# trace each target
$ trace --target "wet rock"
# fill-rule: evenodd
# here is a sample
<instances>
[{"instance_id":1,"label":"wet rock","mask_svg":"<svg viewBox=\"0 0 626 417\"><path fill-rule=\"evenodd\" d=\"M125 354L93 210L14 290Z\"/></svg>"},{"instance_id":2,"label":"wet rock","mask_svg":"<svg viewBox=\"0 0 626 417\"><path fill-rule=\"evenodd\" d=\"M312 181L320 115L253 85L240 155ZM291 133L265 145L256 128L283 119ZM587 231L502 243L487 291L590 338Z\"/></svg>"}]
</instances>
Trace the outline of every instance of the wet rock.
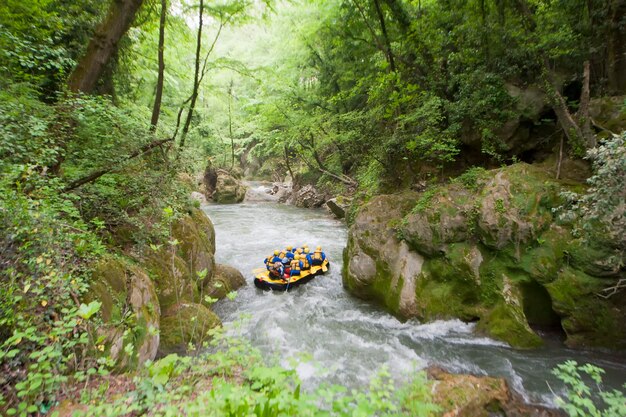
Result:
<instances>
[{"instance_id":1,"label":"wet rock","mask_svg":"<svg viewBox=\"0 0 626 417\"><path fill-rule=\"evenodd\" d=\"M566 417L565 412L525 403L519 395L511 391L505 379L483 376L476 376L464 374L451 374L438 367L430 367L427 371L430 382L433 401L441 407L440 415L452 417L489 417L493 416L512 417Z\"/></svg>"},{"instance_id":2,"label":"wet rock","mask_svg":"<svg viewBox=\"0 0 626 417\"><path fill-rule=\"evenodd\" d=\"M206 204L207 202L207 200L204 194L201 193L196 191L193 191L190 195L190 197L192 200L197 201L201 204Z\"/></svg>"},{"instance_id":3,"label":"wet rock","mask_svg":"<svg viewBox=\"0 0 626 417\"><path fill-rule=\"evenodd\" d=\"M97 300L103 303L100 312L104 325L97 330L98 336L104 336L104 351L115 361L117 370L125 370L134 369L146 361L154 359L159 345L160 307L154 285L144 270L123 260L111 258L105 258L93 270L89 293L85 297L86 302ZM125 348L128 344L133 348L129 353Z\"/></svg>"},{"instance_id":4,"label":"wet rock","mask_svg":"<svg viewBox=\"0 0 626 417\"><path fill-rule=\"evenodd\" d=\"M308 184L296 190L294 190L287 200L287 203L298 207L309 208L314 208L321 207L326 200L325 196L318 191L314 186Z\"/></svg>"},{"instance_id":5,"label":"wet rock","mask_svg":"<svg viewBox=\"0 0 626 417\"><path fill-rule=\"evenodd\" d=\"M221 264L216 264L216 268L214 276L204 284L204 294L214 298L224 298L229 293L236 290L241 287L246 285L246 280L240 271L232 266Z\"/></svg>"},{"instance_id":6,"label":"wet rock","mask_svg":"<svg viewBox=\"0 0 626 417\"><path fill-rule=\"evenodd\" d=\"M358 297L375 300L402 318L417 317L422 320L458 318L468 321L478 321L478 331L517 347L529 348L542 344L532 325L561 326L570 346L603 346L615 348L626 345L626 296L620 293L608 299L596 296L605 288L614 284L625 268L611 261L614 257L610 249L574 237L568 225L557 225L553 209L561 205L560 194L564 187L539 168L525 164L516 165L491 171L424 192L375 197L359 210L350 228L347 247L344 253L343 283L346 288Z\"/></svg>"},{"instance_id":7,"label":"wet rock","mask_svg":"<svg viewBox=\"0 0 626 417\"><path fill-rule=\"evenodd\" d=\"M221 170L217 170L217 176L215 190L212 195L213 201L222 204L230 204L239 203L244 200L246 192L246 188L244 184L232 174L227 171L219 169Z\"/></svg>"},{"instance_id":8,"label":"wet rock","mask_svg":"<svg viewBox=\"0 0 626 417\"><path fill-rule=\"evenodd\" d=\"M346 215L346 212L350 206L351 200L346 198L342 196L339 196L326 201L326 206L333 215L339 219L344 219Z\"/></svg>"}]
</instances>

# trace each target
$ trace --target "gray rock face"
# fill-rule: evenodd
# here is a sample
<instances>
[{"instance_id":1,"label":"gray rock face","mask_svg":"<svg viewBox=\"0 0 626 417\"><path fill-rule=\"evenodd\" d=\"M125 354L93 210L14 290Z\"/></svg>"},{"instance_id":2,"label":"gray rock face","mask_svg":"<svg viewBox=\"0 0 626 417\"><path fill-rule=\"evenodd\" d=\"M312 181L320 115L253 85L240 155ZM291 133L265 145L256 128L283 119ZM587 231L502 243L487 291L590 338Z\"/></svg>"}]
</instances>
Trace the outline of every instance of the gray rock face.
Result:
<instances>
[{"instance_id":1,"label":"gray rock face","mask_svg":"<svg viewBox=\"0 0 626 417\"><path fill-rule=\"evenodd\" d=\"M339 196L326 201L326 207L333 215L339 219L344 219L346 215L346 210L347 212L351 200L341 196Z\"/></svg>"},{"instance_id":2,"label":"gray rock face","mask_svg":"<svg viewBox=\"0 0 626 417\"><path fill-rule=\"evenodd\" d=\"M215 202L222 204L233 204L242 202L245 197L247 188L242 182L227 171L223 170L217 170L217 178L214 192L213 192L212 197Z\"/></svg>"},{"instance_id":3,"label":"gray rock face","mask_svg":"<svg viewBox=\"0 0 626 417\"><path fill-rule=\"evenodd\" d=\"M305 185L304 187L294 190L287 200L287 203L298 207L309 208L314 208L321 207L326 200L325 196L318 191L314 186L310 185Z\"/></svg>"}]
</instances>

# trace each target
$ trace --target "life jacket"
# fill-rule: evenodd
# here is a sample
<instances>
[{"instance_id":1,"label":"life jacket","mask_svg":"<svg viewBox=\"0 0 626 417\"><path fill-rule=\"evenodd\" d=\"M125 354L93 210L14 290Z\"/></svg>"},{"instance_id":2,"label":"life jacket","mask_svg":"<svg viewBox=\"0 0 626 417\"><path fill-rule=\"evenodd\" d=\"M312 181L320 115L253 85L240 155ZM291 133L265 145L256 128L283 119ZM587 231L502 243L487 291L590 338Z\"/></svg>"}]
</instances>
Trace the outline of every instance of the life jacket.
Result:
<instances>
[{"instance_id":1,"label":"life jacket","mask_svg":"<svg viewBox=\"0 0 626 417\"><path fill-rule=\"evenodd\" d=\"M307 257L306 257L301 261L302 267L303 270L310 269L311 265L310 264L309 257L307 254Z\"/></svg>"},{"instance_id":2,"label":"life jacket","mask_svg":"<svg viewBox=\"0 0 626 417\"><path fill-rule=\"evenodd\" d=\"M312 256L313 261L314 260L317 260L322 261L324 259L321 251L315 251Z\"/></svg>"},{"instance_id":3,"label":"life jacket","mask_svg":"<svg viewBox=\"0 0 626 417\"><path fill-rule=\"evenodd\" d=\"M287 255L285 256L291 260L293 260L294 256L295 256L293 252L288 252L285 254Z\"/></svg>"},{"instance_id":4,"label":"life jacket","mask_svg":"<svg viewBox=\"0 0 626 417\"><path fill-rule=\"evenodd\" d=\"M290 266L291 271L300 271L301 269L301 265L300 261L296 260L292 260Z\"/></svg>"},{"instance_id":5,"label":"life jacket","mask_svg":"<svg viewBox=\"0 0 626 417\"><path fill-rule=\"evenodd\" d=\"M285 257L286 255L286 250L282 250L279 254L278 257L282 258L281 259Z\"/></svg>"}]
</instances>

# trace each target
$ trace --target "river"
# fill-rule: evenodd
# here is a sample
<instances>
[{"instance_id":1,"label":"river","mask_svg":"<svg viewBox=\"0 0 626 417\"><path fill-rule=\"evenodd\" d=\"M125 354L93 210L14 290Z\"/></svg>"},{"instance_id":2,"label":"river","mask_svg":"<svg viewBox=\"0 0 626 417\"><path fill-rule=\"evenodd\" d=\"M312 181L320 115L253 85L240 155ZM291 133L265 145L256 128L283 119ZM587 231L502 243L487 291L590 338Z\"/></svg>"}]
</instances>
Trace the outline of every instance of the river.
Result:
<instances>
[{"instance_id":1,"label":"river","mask_svg":"<svg viewBox=\"0 0 626 417\"><path fill-rule=\"evenodd\" d=\"M250 316L244 323L243 333L258 348L275 357L283 358L282 364L288 366L288 359L306 352L313 360L295 365L305 387L313 387L322 381L358 388L365 385L383 364L401 381L415 368L420 369L430 365L439 365L452 372L504 377L527 401L553 406L553 395L550 390L561 392L564 386L549 371L558 364L570 359L583 363L589 362L606 369L605 382L608 387L619 387L626 382L626 363L623 356L613 353L593 353L566 348L558 338L548 338L545 347L533 350L516 350L503 343L474 334L474 325L455 320L419 324L415 319L402 323L378 307L354 297L344 290L341 280L342 251L346 244L347 230L345 224L332 218L324 210L307 210L265 201L263 185L253 184L252 200L236 205L207 205L203 207L216 227L216 261L237 267L247 279L248 286L240 289L235 301L221 300L214 308L224 323L235 321L243 314ZM252 270L263 265L262 260L280 246L305 244L313 247L320 244L332 263L329 273L287 293L264 292L254 287Z\"/></svg>"}]
</instances>

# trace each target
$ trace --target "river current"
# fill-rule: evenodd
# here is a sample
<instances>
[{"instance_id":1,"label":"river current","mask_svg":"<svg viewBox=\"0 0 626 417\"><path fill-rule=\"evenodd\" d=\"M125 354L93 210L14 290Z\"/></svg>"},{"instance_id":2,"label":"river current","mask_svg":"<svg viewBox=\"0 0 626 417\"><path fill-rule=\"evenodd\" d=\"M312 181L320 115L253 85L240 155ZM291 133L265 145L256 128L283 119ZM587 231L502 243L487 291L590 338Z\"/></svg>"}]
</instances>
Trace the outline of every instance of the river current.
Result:
<instances>
[{"instance_id":1,"label":"river current","mask_svg":"<svg viewBox=\"0 0 626 417\"><path fill-rule=\"evenodd\" d=\"M353 297L343 288L341 280L342 251L347 242L347 229L344 223L334 219L324 211L301 209L273 202L261 184L252 184L249 201L236 205L207 205L203 207L216 227L216 261L238 267L249 284L239 290L235 301L222 300L214 308L224 323L236 321L243 315L248 316L240 331L253 345L287 366L294 365L305 387L311 388L323 381L355 388L366 386L374 374L384 365L399 381L405 378L414 370L437 364L452 372L503 377L529 402L553 405L552 391L561 392L564 386L549 372L558 364L570 359L583 363L591 363L606 369L605 386L617 388L626 382L626 361L623 355L567 349L558 338L548 337L545 347L533 350L516 350L503 343L474 334L474 324L454 320L433 322L422 324L415 320L401 322L377 306ZM254 287L252 270L263 266L263 259L277 249L289 245L301 245L307 243L311 248L320 244L332 263L328 273L288 292L265 292ZM295 365L288 359L300 357L304 353L312 359Z\"/></svg>"}]
</instances>

